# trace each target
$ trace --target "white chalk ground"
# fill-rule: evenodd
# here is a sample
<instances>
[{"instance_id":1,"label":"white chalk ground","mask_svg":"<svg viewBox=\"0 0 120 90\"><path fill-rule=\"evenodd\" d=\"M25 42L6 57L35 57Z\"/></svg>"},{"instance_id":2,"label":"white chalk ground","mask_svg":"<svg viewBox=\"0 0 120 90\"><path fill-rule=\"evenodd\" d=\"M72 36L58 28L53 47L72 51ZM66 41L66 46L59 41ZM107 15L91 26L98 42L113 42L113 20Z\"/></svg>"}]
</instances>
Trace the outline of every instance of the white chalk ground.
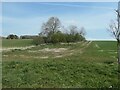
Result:
<instances>
[{"instance_id":1,"label":"white chalk ground","mask_svg":"<svg viewBox=\"0 0 120 90\"><path fill-rule=\"evenodd\" d=\"M0 48L0 52L4 51L8 51L16 49L19 49L24 50L29 49L37 46L33 46L32 44L32 46L20 47L12 47L4 48Z\"/></svg>"},{"instance_id":2,"label":"white chalk ground","mask_svg":"<svg viewBox=\"0 0 120 90\"><path fill-rule=\"evenodd\" d=\"M43 48L45 49L37 50L28 50L29 53L49 53L47 54L51 53L49 54L53 53L53 58L58 58L63 57L67 55L72 55L74 51L75 50L69 50L69 48ZM38 56L40 57L33 57L35 58L39 58L46 59L50 57L48 56L40 56L42 57ZM58 55L56 55L57 53ZM54 56L54 54L55 54L55 55ZM60 54L61 55L59 55L59 54Z\"/></svg>"},{"instance_id":3,"label":"white chalk ground","mask_svg":"<svg viewBox=\"0 0 120 90\"><path fill-rule=\"evenodd\" d=\"M33 52L31 53L38 52L57 52L55 53L63 52L69 49L67 48L43 48L45 49L37 50L30 50L27 52Z\"/></svg>"},{"instance_id":4,"label":"white chalk ground","mask_svg":"<svg viewBox=\"0 0 120 90\"><path fill-rule=\"evenodd\" d=\"M69 48L43 48L45 49L37 50L26 50L30 53L45 53L43 52L48 53L53 53L53 55L54 53L53 58L60 58L66 56L72 55L77 51L74 50L69 50ZM5 48L0 49L0 51L8 51L16 49L24 50L34 48L32 47L37 47L35 46L29 46L25 47L19 47ZM80 53L83 53L84 49L88 47L92 42L93 41L88 41L90 42L84 42L70 43L69 44L74 44L81 43L82 47L83 45L84 47L78 50ZM31 57L34 58L39 59L40 58L45 59L49 58L48 54L47 56L42 55L44 56L33 56ZM30 58L31 56L27 57L29 56L21 55L19 55L19 57L28 58ZM8 57L8 55L3 55L4 57ZM14 57L17 57L17 55L14 55ZM68 43L61 43L63 44L67 44Z\"/></svg>"},{"instance_id":5,"label":"white chalk ground","mask_svg":"<svg viewBox=\"0 0 120 90\"><path fill-rule=\"evenodd\" d=\"M46 48L38 51L49 52L59 52L66 51L68 49L66 48L54 48L52 49Z\"/></svg>"},{"instance_id":6,"label":"white chalk ground","mask_svg":"<svg viewBox=\"0 0 120 90\"><path fill-rule=\"evenodd\" d=\"M44 52L49 52L56 53L67 52L67 54L68 55L72 55L74 52L74 50L69 50L69 48L43 48L45 49L37 50L29 50L27 51L31 53ZM16 49L24 50L34 48L32 47L37 47L35 46L27 46L25 47L18 47L4 48L0 48L0 52L4 51L8 51ZM83 48L84 49L89 46L92 42L93 41L88 41L90 42L83 42L71 43L69 44L74 44L81 43L84 47L79 50L81 54L83 52ZM102 50L99 45L95 44L95 47L99 49L98 52L102 52L100 53L105 52L112 54L117 53L115 50ZM54 58L59 58L64 56L66 55L58 55L54 56ZM43 59L50 58L48 56L44 56L42 57L33 57L36 58L45 58ZM3 55L5 57L9 57L7 55ZM22 57L26 57L23 55L19 56ZM68 44L66 43L60 43L63 44ZM18 55L14 55L15 57ZM68 52L66 51L70 51Z\"/></svg>"},{"instance_id":7,"label":"white chalk ground","mask_svg":"<svg viewBox=\"0 0 120 90\"><path fill-rule=\"evenodd\" d=\"M50 57L47 56L44 56L40 57L32 57L35 58L40 59L38 58L46 59Z\"/></svg>"}]
</instances>

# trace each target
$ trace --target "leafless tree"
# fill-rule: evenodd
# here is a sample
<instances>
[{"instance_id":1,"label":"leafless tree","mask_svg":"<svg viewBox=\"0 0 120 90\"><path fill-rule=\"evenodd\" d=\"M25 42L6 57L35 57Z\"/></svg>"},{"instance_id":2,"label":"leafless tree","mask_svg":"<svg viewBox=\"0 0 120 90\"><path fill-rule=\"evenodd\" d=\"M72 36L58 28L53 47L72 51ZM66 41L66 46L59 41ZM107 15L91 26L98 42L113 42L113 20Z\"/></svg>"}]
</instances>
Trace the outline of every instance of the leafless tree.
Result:
<instances>
[{"instance_id":1,"label":"leafless tree","mask_svg":"<svg viewBox=\"0 0 120 90\"><path fill-rule=\"evenodd\" d=\"M59 29L61 27L61 23L59 19L56 17L50 17L48 21L45 23L43 23L41 29L42 29L42 33L46 34L46 35L51 32L54 33L56 33Z\"/></svg>"},{"instance_id":2,"label":"leafless tree","mask_svg":"<svg viewBox=\"0 0 120 90\"><path fill-rule=\"evenodd\" d=\"M81 27L80 32L81 35L84 36L86 35L86 32L84 27Z\"/></svg>"},{"instance_id":3,"label":"leafless tree","mask_svg":"<svg viewBox=\"0 0 120 90\"><path fill-rule=\"evenodd\" d=\"M76 35L74 34L78 33L84 37L86 34L85 28L84 27L78 28L78 27L74 25L70 25L72 26L69 26L70 34Z\"/></svg>"},{"instance_id":4,"label":"leafless tree","mask_svg":"<svg viewBox=\"0 0 120 90\"><path fill-rule=\"evenodd\" d=\"M77 32L78 34L78 30L77 26L73 25L71 25L69 26L70 34L75 35Z\"/></svg>"},{"instance_id":5,"label":"leafless tree","mask_svg":"<svg viewBox=\"0 0 120 90\"><path fill-rule=\"evenodd\" d=\"M112 20L111 21L109 25L109 28L108 29L112 34L117 41L117 46L118 58L118 62L120 65L120 21L119 20L120 16L118 10L116 10L117 14L117 18L118 17L116 21Z\"/></svg>"}]
</instances>

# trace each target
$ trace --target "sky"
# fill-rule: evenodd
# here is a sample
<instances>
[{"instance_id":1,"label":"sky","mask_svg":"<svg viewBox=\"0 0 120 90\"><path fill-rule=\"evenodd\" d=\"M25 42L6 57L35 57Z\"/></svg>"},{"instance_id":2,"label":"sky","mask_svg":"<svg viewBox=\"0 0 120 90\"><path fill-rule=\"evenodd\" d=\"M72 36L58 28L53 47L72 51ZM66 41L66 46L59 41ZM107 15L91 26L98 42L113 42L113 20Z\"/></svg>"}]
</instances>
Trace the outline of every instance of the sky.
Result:
<instances>
[{"instance_id":1,"label":"sky","mask_svg":"<svg viewBox=\"0 0 120 90\"><path fill-rule=\"evenodd\" d=\"M2 5L2 16L0 13L0 17L2 17L2 22L1 21L0 24L2 23L2 32L2 36L6 36L10 34L17 34L18 36L23 35L38 35L38 34L41 30L41 26L43 22L47 22L48 19L53 16L58 17L64 27L67 28L71 25L75 25L79 28L84 27L86 31L86 39L91 40L97 39L98 40L109 40L114 39L111 35L111 34L107 29L111 20L115 20L116 18L116 14L115 9L117 9L117 2L3 2Z\"/></svg>"}]
</instances>

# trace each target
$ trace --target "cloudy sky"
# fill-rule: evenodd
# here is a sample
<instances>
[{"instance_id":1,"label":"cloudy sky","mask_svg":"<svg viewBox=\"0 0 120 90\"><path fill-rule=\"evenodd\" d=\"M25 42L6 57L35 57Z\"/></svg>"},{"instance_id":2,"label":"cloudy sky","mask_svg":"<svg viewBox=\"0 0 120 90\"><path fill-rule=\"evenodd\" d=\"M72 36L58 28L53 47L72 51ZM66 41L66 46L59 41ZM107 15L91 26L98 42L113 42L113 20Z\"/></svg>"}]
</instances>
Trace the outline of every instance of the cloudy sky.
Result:
<instances>
[{"instance_id":1,"label":"cloudy sky","mask_svg":"<svg viewBox=\"0 0 120 90\"><path fill-rule=\"evenodd\" d=\"M2 35L5 36L6 36L10 34L25 35L37 35L41 30L41 26L43 22L45 22L52 16L58 17L63 25L67 28L70 25L75 25L79 27L79 28L83 26L86 30L86 38L89 39L113 39L113 38L109 32L107 30L109 24L111 19L115 20L116 18L116 14L114 10L117 9L117 2L76 2L3 2L2 5Z\"/></svg>"}]
</instances>

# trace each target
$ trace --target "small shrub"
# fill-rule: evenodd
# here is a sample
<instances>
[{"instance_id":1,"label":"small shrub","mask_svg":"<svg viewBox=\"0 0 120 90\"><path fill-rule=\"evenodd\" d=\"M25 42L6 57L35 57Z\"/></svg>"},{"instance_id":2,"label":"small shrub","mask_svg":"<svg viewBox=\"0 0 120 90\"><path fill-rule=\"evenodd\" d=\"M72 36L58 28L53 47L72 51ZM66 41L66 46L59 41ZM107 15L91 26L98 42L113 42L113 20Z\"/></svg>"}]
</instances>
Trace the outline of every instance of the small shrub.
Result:
<instances>
[{"instance_id":1,"label":"small shrub","mask_svg":"<svg viewBox=\"0 0 120 90\"><path fill-rule=\"evenodd\" d=\"M44 43L44 41L43 37L42 37L38 36L40 37L36 37L33 39L33 43L36 45L39 45Z\"/></svg>"},{"instance_id":2,"label":"small shrub","mask_svg":"<svg viewBox=\"0 0 120 90\"><path fill-rule=\"evenodd\" d=\"M51 42L54 43L66 42L66 39L65 34L61 33L62 32L58 32L54 34L51 36Z\"/></svg>"},{"instance_id":3,"label":"small shrub","mask_svg":"<svg viewBox=\"0 0 120 90\"><path fill-rule=\"evenodd\" d=\"M74 37L74 42L81 41L81 37L82 39L81 34L80 36L77 32Z\"/></svg>"},{"instance_id":4,"label":"small shrub","mask_svg":"<svg viewBox=\"0 0 120 90\"><path fill-rule=\"evenodd\" d=\"M59 34L53 34L51 37L51 42L55 44L55 43L59 43L60 41L60 39Z\"/></svg>"},{"instance_id":5,"label":"small shrub","mask_svg":"<svg viewBox=\"0 0 120 90\"><path fill-rule=\"evenodd\" d=\"M74 41L74 36L71 34L66 34L66 42L69 43Z\"/></svg>"},{"instance_id":6,"label":"small shrub","mask_svg":"<svg viewBox=\"0 0 120 90\"><path fill-rule=\"evenodd\" d=\"M66 42L66 35L62 33L59 33L59 42Z\"/></svg>"}]
</instances>

